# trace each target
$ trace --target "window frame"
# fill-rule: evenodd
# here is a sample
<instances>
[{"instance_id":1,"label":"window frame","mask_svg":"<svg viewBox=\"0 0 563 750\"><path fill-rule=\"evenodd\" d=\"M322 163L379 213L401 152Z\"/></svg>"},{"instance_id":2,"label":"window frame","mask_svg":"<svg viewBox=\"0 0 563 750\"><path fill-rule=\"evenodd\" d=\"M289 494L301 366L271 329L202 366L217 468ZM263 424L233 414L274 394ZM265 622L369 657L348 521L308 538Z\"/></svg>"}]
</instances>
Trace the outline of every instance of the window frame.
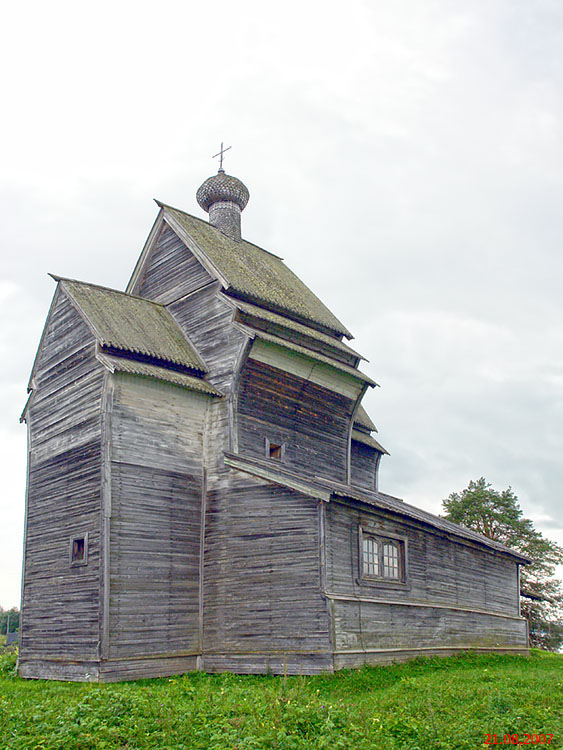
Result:
<instances>
[{"instance_id":1,"label":"window frame","mask_svg":"<svg viewBox=\"0 0 563 750\"><path fill-rule=\"evenodd\" d=\"M75 534L70 537L69 544L69 561L70 567L88 566L88 550L89 546L88 539L88 532L81 534ZM74 543L79 540L83 540L84 546L84 554L82 559L73 559L73 553Z\"/></svg>"},{"instance_id":2,"label":"window frame","mask_svg":"<svg viewBox=\"0 0 563 750\"><path fill-rule=\"evenodd\" d=\"M360 525L358 529L359 575L360 582L380 585L404 587L408 585L408 537L391 533L375 531ZM372 539L378 544L378 568L380 573L376 575L367 573L364 568L364 542L366 538ZM384 556L384 548L385 544L391 544L397 549L398 565L398 578L387 577L383 574L385 569L383 560Z\"/></svg>"}]
</instances>

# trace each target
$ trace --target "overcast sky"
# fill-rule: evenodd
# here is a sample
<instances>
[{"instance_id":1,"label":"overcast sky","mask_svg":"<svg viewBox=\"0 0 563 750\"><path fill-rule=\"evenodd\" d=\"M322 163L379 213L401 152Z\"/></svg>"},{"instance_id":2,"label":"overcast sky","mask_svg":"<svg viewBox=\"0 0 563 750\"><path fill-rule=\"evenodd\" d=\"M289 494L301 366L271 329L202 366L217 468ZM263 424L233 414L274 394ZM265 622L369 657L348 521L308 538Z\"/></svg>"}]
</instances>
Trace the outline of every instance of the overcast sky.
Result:
<instances>
[{"instance_id":1,"label":"overcast sky","mask_svg":"<svg viewBox=\"0 0 563 750\"><path fill-rule=\"evenodd\" d=\"M166 2L92 2L6 3L2 11L0 157L2 260L0 276L0 444L2 487L0 538L0 606L19 604L26 456L25 427L17 423L26 399L27 380L54 288L48 272L124 289L157 212L154 197L203 217L194 197L199 184L217 169L211 157L222 141L231 146L224 167L246 183L252 196L243 216L243 236L280 255L356 335L355 345L369 360L363 367L380 385L364 401L390 454L381 465L381 489L437 513L444 497L483 475L499 489L512 485L526 513L547 536L563 544L563 293L563 6L559 0L348 2Z\"/></svg>"}]
</instances>

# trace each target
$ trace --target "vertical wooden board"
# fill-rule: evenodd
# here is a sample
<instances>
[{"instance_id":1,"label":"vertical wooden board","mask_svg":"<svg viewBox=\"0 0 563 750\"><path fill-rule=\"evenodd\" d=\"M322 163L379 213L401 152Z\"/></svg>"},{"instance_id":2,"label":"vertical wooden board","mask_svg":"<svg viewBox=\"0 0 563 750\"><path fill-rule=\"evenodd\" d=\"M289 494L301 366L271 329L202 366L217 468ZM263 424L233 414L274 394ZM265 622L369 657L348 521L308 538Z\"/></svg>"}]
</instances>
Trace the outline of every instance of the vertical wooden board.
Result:
<instances>
[{"instance_id":1,"label":"vertical wooden board","mask_svg":"<svg viewBox=\"0 0 563 750\"><path fill-rule=\"evenodd\" d=\"M319 540L316 501L289 490L263 483L232 472L231 488L209 493L207 507L204 570L204 664L228 666L225 655L239 655L239 666L242 672L252 652L272 653L323 652L329 651L328 620L326 606L320 592Z\"/></svg>"},{"instance_id":2,"label":"vertical wooden board","mask_svg":"<svg viewBox=\"0 0 563 750\"><path fill-rule=\"evenodd\" d=\"M127 667L127 659L150 654L197 652L199 648L199 564L201 505L203 468L202 462L204 423L209 397L174 386L129 375L114 376L114 395L112 419L112 512L110 536L110 581L109 658L126 660L118 669L137 674L133 664Z\"/></svg>"},{"instance_id":3,"label":"vertical wooden board","mask_svg":"<svg viewBox=\"0 0 563 750\"><path fill-rule=\"evenodd\" d=\"M143 273L137 284L138 296L145 297L166 304L170 303L210 282L212 278L182 241L168 225L164 223Z\"/></svg>"},{"instance_id":4,"label":"vertical wooden board","mask_svg":"<svg viewBox=\"0 0 563 750\"><path fill-rule=\"evenodd\" d=\"M232 325L233 310L220 296L219 283L211 284L168 306L169 310L202 357L208 368L208 380L225 394L229 394L239 355L247 340L246 336Z\"/></svg>"},{"instance_id":5,"label":"vertical wooden board","mask_svg":"<svg viewBox=\"0 0 563 750\"><path fill-rule=\"evenodd\" d=\"M241 452L265 458L266 437L274 444L285 444L284 465L307 476L318 475L345 482L350 418L353 404L348 398L264 363L248 359L241 374L238 402L238 443Z\"/></svg>"},{"instance_id":6,"label":"vertical wooden board","mask_svg":"<svg viewBox=\"0 0 563 750\"><path fill-rule=\"evenodd\" d=\"M352 439L351 442L351 484L363 488L371 490L375 490L376 456L376 451L360 442Z\"/></svg>"}]
</instances>

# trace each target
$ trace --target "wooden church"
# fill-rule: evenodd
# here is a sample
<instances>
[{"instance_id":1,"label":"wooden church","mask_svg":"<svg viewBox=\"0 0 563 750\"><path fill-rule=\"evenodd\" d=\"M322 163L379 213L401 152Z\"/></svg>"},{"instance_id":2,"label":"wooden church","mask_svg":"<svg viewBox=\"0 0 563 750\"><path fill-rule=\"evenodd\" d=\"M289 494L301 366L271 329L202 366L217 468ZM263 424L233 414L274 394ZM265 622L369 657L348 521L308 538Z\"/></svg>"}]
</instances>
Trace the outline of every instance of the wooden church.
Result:
<instances>
[{"instance_id":1,"label":"wooden church","mask_svg":"<svg viewBox=\"0 0 563 750\"><path fill-rule=\"evenodd\" d=\"M209 222L163 204L125 292L59 277L29 383L30 396L22 417L28 426L28 464L19 675L31 678L108 681L167 675L193 670L308 674L470 649L527 653L527 628L519 610L519 566L526 558L471 531L412 506L378 490L378 468L385 451L374 435L376 428L360 403L374 382L358 368L362 357L348 343L350 332L279 257L241 238L241 213L250 197L245 185L222 169L200 186L196 197Z\"/></svg>"}]
</instances>

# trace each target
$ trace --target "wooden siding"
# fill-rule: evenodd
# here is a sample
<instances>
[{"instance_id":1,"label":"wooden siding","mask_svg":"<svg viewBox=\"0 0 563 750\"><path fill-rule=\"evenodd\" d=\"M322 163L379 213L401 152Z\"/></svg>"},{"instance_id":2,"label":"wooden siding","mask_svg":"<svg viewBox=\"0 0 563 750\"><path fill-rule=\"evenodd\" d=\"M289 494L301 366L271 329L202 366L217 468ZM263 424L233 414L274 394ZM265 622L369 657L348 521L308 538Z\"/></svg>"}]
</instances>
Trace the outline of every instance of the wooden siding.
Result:
<instances>
[{"instance_id":1,"label":"wooden siding","mask_svg":"<svg viewBox=\"0 0 563 750\"><path fill-rule=\"evenodd\" d=\"M95 441L58 454L39 463L32 462L30 472L25 559L25 577L23 593L23 607L24 617L20 643L20 662L39 656L59 657L65 655L86 660L98 657L99 627L99 550L100 444ZM70 565L70 536L88 534L88 564L74 567Z\"/></svg>"},{"instance_id":2,"label":"wooden siding","mask_svg":"<svg viewBox=\"0 0 563 750\"><path fill-rule=\"evenodd\" d=\"M113 409L111 415L111 495L109 613L109 659L125 659L117 671L118 675L143 676L139 661L127 662L127 658L168 653L179 657L197 654L199 647L199 560L202 481L203 428L208 401L206 396L170 385L120 373L114 377ZM107 676L111 674L110 663L103 666ZM146 676L151 674L152 661L148 661Z\"/></svg>"},{"instance_id":3,"label":"wooden siding","mask_svg":"<svg viewBox=\"0 0 563 750\"><path fill-rule=\"evenodd\" d=\"M318 475L345 482L346 474L348 443L348 433L353 402L346 397L266 364L249 359L241 374L238 408L238 442L241 453L265 457L265 439L269 438L272 443L285 444L284 465L305 475Z\"/></svg>"},{"instance_id":4,"label":"wooden siding","mask_svg":"<svg viewBox=\"0 0 563 750\"><path fill-rule=\"evenodd\" d=\"M254 316L243 311L239 312L238 316L241 322L257 330L261 330L272 334L296 344L303 346L352 367L357 367L361 357L334 346L332 346L326 341L320 340L311 336L307 336L304 332L298 331L291 327L291 322L288 320L288 326L277 324Z\"/></svg>"},{"instance_id":5,"label":"wooden siding","mask_svg":"<svg viewBox=\"0 0 563 750\"><path fill-rule=\"evenodd\" d=\"M223 461L223 451L233 449L236 390L233 386L236 377L240 359L248 338L231 324L233 310L219 295L220 284L214 283L203 288L167 307L192 342L204 360L208 368L207 379L225 395L226 399L214 399L210 405L207 420L205 447L205 460L208 472L210 490L225 483L226 471Z\"/></svg>"},{"instance_id":6,"label":"wooden siding","mask_svg":"<svg viewBox=\"0 0 563 750\"><path fill-rule=\"evenodd\" d=\"M487 652L528 654L526 621L504 620L484 614L432 609L416 610L403 606L370 604L355 602L335 602L333 607L337 645L334 655L334 669L361 667L365 664L382 664L408 660L420 656L446 656L469 650Z\"/></svg>"},{"instance_id":7,"label":"wooden siding","mask_svg":"<svg viewBox=\"0 0 563 750\"><path fill-rule=\"evenodd\" d=\"M212 278L178 236L167 224L163 222L163 226L153 248L141 279L137 282L135 294L166 304L170 303L210 282Z\"/></svg>"},{"instance_id":8,"label":"wooden siding","mask_svg":"<svg viewBox=\"0 0 563 750\"><path fill-rule=\"evenodd\" d=\"M104 368L95 358L95 341L92 333L75 308L64 293L58 291L56 299L37 359L35 367L32 399L26 417L30 427L31 447L34 461L39 461L55 454L100 438L100 407Z\"/></svg>"},{"instance_id":9,"label":"wooden siding","mask_svg":"<svg viewBox=\"0 0 563 750\"><path fill-rule=\"evenodd\" d=\"M317 501L290 490L273 486L232 471L229 491L210 492L207 503L204 568L204 669L211 671L230 669L242 672L264 671L289 672L326 669L330 661L327 607L320 593L319 539Z\"/></svg>"},{"instance_id":10,"label":"wooden siding","mask_svg":"<svg viewBox=\"0 0 563 750\"><path fill-rule=\"evenodd\" d=\"M262 332L257 332L249 356L258 361L297 376L349 398L355 401L365 393L366 381L360 372L346 365L328 360L322 355L313 352L291 342L284 343L282 339Z\"/></svg>"},{"instance_id":11,"label":"wooden siding","mask_svg":"<svg viewBox=\"0 0 563 750\"><path fill-rule=\"evenodd\" d=\"M232 325L233 310L219 295L220 284L214 282L167 307L202 357L209 371L207 379L223 393L229 394L240 351L247 340L246 336Z\"/></svg>"},{"instance_id":12,"label":"wooden siding","mask_svg":"<svg viewBox=\"0 0 563 750\"><path fill-rule=\"evenodd\" d=\"M94 344L91 332L63 293L58 291L36 362L34 377L34 393L26 417L29 429L29 466L20 653L20 675L30 677L53 677L63 679L87 679L86 675L94 676L97 668L93 662L99 655L99 611L101 435L100 410L103 369L94 356ZM88 565L70 566L70 536L88 533ZM57 661L62 656L84 664L71 668Z\"/></svg>"},{"instance_id":13,"label":"wooden siding","mask_svg":"<svg viewBox=\"0 0 563 750\"><path fill-rule=\"evenodd\" d=\"M373 651L395 649L399 652L419 648L466 648L527 647L525 622L518 617L517 563L503 555L489 552L474 545L454 541L415 522L403 521L375 509L372 511L338 502L331 502L327 509L327 593L333 602L336 652L354 649ZM359 563L359 525L364 531L406 538L406 578L404 582L361 580ZM377 661L379 657L375 652L372 660ZM343 660L341 667L352 662Z\"/></svg>"},{"instance_id":14,"label":"wooden siding","mask_svg":"<svg viewBox=\"0 0 563 750\"><path fill-rule=\"evenodd\" d=\"M351 440L351 484L363 488L374 490L376 486L377 455L374 449L356 440Z\"/></svg>"}]
</instances>

